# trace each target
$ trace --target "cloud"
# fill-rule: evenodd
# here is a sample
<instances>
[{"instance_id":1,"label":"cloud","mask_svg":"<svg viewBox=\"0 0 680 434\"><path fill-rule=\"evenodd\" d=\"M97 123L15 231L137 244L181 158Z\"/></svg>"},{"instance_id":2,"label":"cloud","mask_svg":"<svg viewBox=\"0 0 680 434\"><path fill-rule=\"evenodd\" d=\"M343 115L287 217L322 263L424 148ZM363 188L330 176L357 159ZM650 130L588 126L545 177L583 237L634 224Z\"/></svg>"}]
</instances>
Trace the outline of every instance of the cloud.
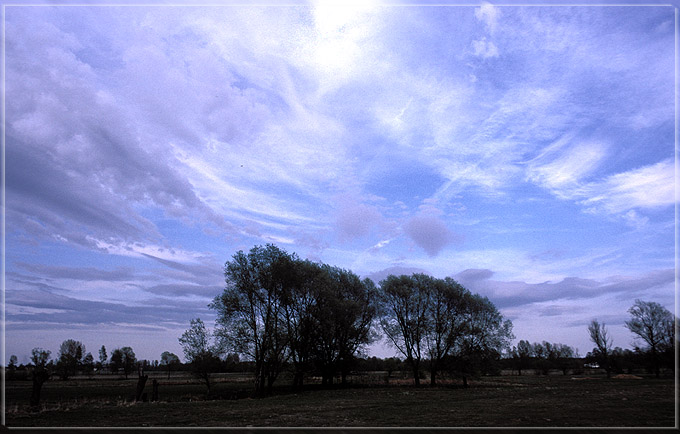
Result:
<instances>
[{"instance_id":1,"label":"cloud","mask_svg":"<svg viewBox=\"0 0 680 434\"><path fill-rule=\"evenodd\" d=\"M184 297L194 295L213 298L221 293L224 287L219 286L208 286L175 283L171 284L165 284L155 285L151 287L143 288L144 291L167 297Z\"/></svg>"},{"instance_id":2,"label":"cloud","mask_svg":"<svg viewBox=\"0 0 680 434\"><path fill-rule=\"evenodd\" d=\"M461 242L461 237L450 231L442 219L431 215L422 215L411 218L406 224L404 228L407 235L420 247L424 249L429 256L435 256L446 246L454 242Z\"/></svg>"},{"instance_id":3,"label":"cloud","mask_svg":"<svg viewBox=\"0 0 680 434\"><path fill-rule=\"evenodd\" d=\"M134 268L130 267L117 267L111 270L92 267L55 266L35 263L15 262L15 265L23 269L42 276L39 278L77 280L86 281L115 281L138 280L147 280L153 278L150 276L145 276L137 274Z\"/></svg>"},{"instance_id":4,"label":"cloud","mask_svg":"<svg viewBox=\"0 0 680 434\"><path fill-rule=\"evenodd\" d=\"M402 275L410 275L419 273L426 274L431 274L424 269L413 267L393 266L379 271L368 274L366 277L372 280L374 283L379 284L383 280L389 275L393 275L397 276Z\"/></svg>"},{"instance_id":5,"label":"cloud","mask_svg":"<svg viewBox=\"0 0 680 434\"><path fill-rule=\"evenodd\" d=\"M571 191L588 176L592 174L602 163L608 155L607 150L608 146L602 143L594 142L582 142L574 140L570 135L558 140L546 148L536 157L528 162L528 179L544 186L559 196L569 197Z\"/></svg>"},{"instance_id":6,"label":"cloud","mask_svg":"<svg viewBox=\"0 0 680 434\"><path fill-rule=\"evenodd\" d=\"M475 16L478 20L483 22L489 32L494 33L496 29L498 20L500 16L500 12L498 8L494 7L491 3L483 2L481 6L475 9Z\"/></svg>"},{"instance_id":7,"label":"cloud","mask_svg":"<svg viewBox=\"0 0 680 434\"><path fill-rule=\"evenodd\" d=\"M472 41L472 47L474 51L474 55L480 57L484 59L491 58L499 56L498 50L495 44L491 41L487 41L485 37L481 38L483 39Z\"/></svg>"},{"instance_id":8,"label":"cloud","mask_svg":"<svg viewBox=\"0 0 680 434\"><path fill-rule=\"evenodd\" d=\"M25 327L30 327L34 323L39 329L41 324L51 324L56 325L63 324L74 325L113 324L133 326L140 324L161 327L173 327L186 324L189 320L197 315L204 315L208 313L207 303L203 302L199 303L175 300L164 305L159 303L139 303L135 305L98 301L85 300L37 290L19 290L7 289L6 294L7 316L8 325L15 327L21 324Z\"/></svg>"},{"instance_id":9,"label":"cloud","mask_svg":"<svg viewBox=\"0 0 680 434\"><path fill-rule=\"evenodd\" d=\"M368 235L373 227L383 224L384 220L379 210L374 206L355 202L349 199L341 199L335 222L337 230L342 241L351 241Z\"/></svg>"},{"instance_id":10,"label":"cloud","mask_svg":"<svg viewBox=\"0 0 680 434\"><path fill-rule=\"evenodd\" d=\"M584 197L580 203L594 210L601 210L612 213L623 213L632 209L651 209L669 206L675 204L675 167L672 159L666 159L655 164L646 166L609 176L602 181L585 184L575 194Z\"/></svg>"},{"instance_id":11,"label":"cloud","mask_svg":"<svg viewBox=\"0 0 680 434\"><path fill-rule=\"evenodd\" d=\"M670 269L652 271L636 277L620 276L613 276L601 280L587 279L575 277L567 277L558 282L546 282L533 284L520 281L495 281L490 279L493 273L491 270L466 270L452 276L458 281L469 289L487 296L500 308L517 307L536 303L559 300L586 300L606 295L637 294L643 294L655 288L671 286L675 280L675 271Z\"/></svg>"}]
</instances>

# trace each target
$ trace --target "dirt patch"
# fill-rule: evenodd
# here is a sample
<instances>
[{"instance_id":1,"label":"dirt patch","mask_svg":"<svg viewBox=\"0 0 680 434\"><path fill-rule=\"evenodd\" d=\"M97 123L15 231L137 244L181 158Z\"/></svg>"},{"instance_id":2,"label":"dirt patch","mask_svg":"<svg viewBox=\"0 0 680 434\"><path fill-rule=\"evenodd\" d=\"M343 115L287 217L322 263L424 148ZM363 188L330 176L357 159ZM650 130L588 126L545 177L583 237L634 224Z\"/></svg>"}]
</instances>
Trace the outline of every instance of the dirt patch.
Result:
<instances>
[{"instance_id":1,"label":"dirt patch","mask_svg":"<svg viewBox=\"0 0 680 434\"><path fill-rule=\"evenodd\" d=\"M620 379L644 379L641 377L629 374L619 374L614 376L611 378Z\"/></svg>"},{"instance_id":2,"label":"dirt patch","mask_svg":"<svg viewBox=\"0 0 680 434\"><path fill-rule=\"evenodd\" d=\"M591 377L573 377L570 379L575 380L597 380L597 378Z\"/></svg>"}]
</instances>

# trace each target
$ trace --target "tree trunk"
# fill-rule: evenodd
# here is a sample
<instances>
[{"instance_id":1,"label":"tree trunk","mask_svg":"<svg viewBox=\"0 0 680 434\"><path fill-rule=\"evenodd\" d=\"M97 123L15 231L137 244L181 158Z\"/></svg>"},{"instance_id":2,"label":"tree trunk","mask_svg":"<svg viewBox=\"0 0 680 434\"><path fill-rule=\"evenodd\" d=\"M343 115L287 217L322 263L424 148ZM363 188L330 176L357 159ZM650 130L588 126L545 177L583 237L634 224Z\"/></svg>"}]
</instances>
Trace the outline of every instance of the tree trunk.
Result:
<instances>
[{"instance_id":1,"label":"tree trunk","mask_svg":"<svg viewBox=\"0 0 680 434\"><path fill-rule=\"evenodd\" d=\"M148 379L148 375L143 375L143 373L139 376L137 384L136 389L135 401L139 401L142 399L142 395L145 385L145 384Z\"/></svg>"},{"instance_id":2,"label":"tree trunk","mask_svg":"<svg viewBox=\"0 0 680 434\"><path fill-rule=\"evenodd\" d=\"M293 389L296 391L302 391L303 389L303 372L299 370L296 370L294 374L293 381Z\"/></svg>"},{"instance_id":3,"label":"tree trunk","mask_svg":"<svg viewBox=\"0 0 680 434\"><path fill-rule=\"evenodd\" d=\"M415 387L418 387L420 384L420 378L419 371L418 367L414 366L413 370Z\"/></svg>"},{"instance_id":4,"label":"tree trunk","mask_svg":"<svg viewBox=\"0 0 680 434\"><path fill-rule=\"evenodd\" d=\"M152 384L152 396L151 401L153 402L158 401L159 397L158 396L158 381L155 379L153 379Z\"/></svg>"},{"instance_id":5,"label":"tree trunk","mask_svg":"<svg viewBox=\"0 0 680 434\"><path fill-rule=\"evenodd\" d=\"M463 378L463 386L464 388L468 388L469 387L468 384L467 377L465 376L461 377Z\"/></svg>"},{"instance_id":6,"label":"tree trunk","mask_svg":"<svg viewBox=\"0 0 680 434\"><path fill-rule=\"evenodd\" d=\"M33 408L37 408L39 404L42 385L48 380L49 376L48 372L43 370L39 370L33 374L33 382L32 393L30 399L30 406Z\"/></svg>"},{"instance_id":7,"label":"tree trunk","mask_svg":"<svg viewBox=\"0 0 680 434\"><path fill-rule=\"evenodd\" d=\"M432 367L430 373L430 386L432 387L436 386L436 368Z\"/></svg>"}]
</instances>

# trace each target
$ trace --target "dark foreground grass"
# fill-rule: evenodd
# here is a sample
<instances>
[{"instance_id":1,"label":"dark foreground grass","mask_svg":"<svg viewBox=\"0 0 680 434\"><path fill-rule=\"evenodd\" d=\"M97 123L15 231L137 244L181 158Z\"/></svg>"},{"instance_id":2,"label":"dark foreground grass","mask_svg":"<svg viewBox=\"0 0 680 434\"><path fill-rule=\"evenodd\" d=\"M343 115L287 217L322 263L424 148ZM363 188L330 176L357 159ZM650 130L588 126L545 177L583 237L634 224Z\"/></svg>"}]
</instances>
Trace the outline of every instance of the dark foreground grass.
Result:
<instances>
[{"instance_id":1,"label":"dark foreground grass","mask_svg":"<svg viewBox=\"0 0 680 434\"><path fill-rule=\"evenodd\" d=\"M357 387L331 390L311 390L297 394L281 394L262 399L212 400L182 400L141 403L129 403L92 397L57 408L31 413L17 405L6 413L6 426L126 426L130 427L151 426L312 427L610 427L673 427L675 422L674 383L672 379L574 379L568 376L504 377L485 378L472 384L468 389L453 386L423 387L417 389L412 386Z\"/></svg>"}]
</instances>

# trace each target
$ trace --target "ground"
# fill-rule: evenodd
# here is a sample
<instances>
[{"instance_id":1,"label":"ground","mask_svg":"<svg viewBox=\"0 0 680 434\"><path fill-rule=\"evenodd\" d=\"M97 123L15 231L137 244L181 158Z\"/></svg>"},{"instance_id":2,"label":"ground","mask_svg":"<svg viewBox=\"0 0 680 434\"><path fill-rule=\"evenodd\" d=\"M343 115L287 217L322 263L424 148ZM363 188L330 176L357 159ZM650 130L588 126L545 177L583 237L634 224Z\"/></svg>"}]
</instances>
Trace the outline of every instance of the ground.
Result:
<instances>
[{"instance_id":1,"label":"ground","mask_svg":"<svg viewBox=\"0 0 680 434\"><path fill-rule=\"evenodd\" d=\"M437 387L423 386L415 388L409 380L392 380L387 385L382 381L363 381L350 387L324 390L312 384L303 393L291 393L281 387L275 395L262 399L247 398L251 383L248 378L240 375L220 375L213 388L217 399L205 400L205 386L197 381L178 376L168 380L158 375L160 402L132 402L136 379L93 378L70 381L50 380L43 388L43 403L39 411L31 411L27 405L30 394L30 381L8 381L6 385L6 426L11 427L29 426L40 427L88 426L151 427L223 426L236 427L569 427L673 427L675 423L675 387L673 378L656 379L648 377L625 376L609 379L599 376L534 375L483 377L470 382L470 387L465 389L455 380L445 382ZM151 378L147 383L147 393L151 395Z\"/></svg>"}]
</instances>

